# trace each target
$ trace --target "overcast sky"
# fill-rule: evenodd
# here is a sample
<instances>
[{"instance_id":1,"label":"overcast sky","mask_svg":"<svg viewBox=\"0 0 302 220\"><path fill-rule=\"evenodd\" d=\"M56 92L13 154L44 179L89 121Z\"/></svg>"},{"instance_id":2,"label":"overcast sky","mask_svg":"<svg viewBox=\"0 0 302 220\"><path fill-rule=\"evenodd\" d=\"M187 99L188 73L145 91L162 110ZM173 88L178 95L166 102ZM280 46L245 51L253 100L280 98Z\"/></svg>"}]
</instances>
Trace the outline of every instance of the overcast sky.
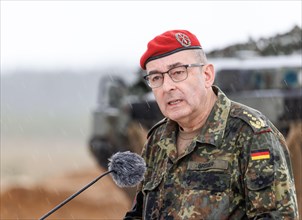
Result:
<instances>
[{"instance_id":1,"label":"overcast sky","mask_svg":"<svg viewBox=\"0 0 302 220\"><path fill-rule=\"evenodd\" d=\"M145 51L147 42L155 36L169 29L186 29L197 35L205 51L223 47L234 43L247 41L249 37L256 39L288 31L295 25L301 26L302 17L301 13L302 7L300 0L296 1L289 0L281 1L179 1L23 1L5 1L1 0L1 74L24 68L55 69L59 68L86 69L98 68L109 65L138 65L141 54Z\"/></svg>"}]
</instances>

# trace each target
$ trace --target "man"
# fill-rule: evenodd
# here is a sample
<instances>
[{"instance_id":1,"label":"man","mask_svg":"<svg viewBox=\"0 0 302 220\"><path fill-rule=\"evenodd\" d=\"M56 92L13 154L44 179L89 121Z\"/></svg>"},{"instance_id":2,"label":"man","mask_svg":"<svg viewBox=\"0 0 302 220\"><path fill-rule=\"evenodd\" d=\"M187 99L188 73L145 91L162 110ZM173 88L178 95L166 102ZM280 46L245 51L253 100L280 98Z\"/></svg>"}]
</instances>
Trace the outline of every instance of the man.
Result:
<instances>
[{"instance_id":1,"label":"man","mask_svg":"<svg viewBox=\"0 0 302 220\"><path fill-rule=\"evenodd\" d=\"M157 36L149 42L147 50L143 55L140 61L141 67L147 71L145 78L152 90L160 109L165 117L149 131L147 142L143 149L142 155L146 162L147 168L144 180L139 185L133 209L126 214L125 219L235 219L293 219L298 218L295 190L289 155L287 147L283 137L267 118L257 111L241 104L229 100L219 88L213 85L215 75L213 65L208 63L201 46L195 35L185 30L172 30Z\"/></svg>"}]
</instances>

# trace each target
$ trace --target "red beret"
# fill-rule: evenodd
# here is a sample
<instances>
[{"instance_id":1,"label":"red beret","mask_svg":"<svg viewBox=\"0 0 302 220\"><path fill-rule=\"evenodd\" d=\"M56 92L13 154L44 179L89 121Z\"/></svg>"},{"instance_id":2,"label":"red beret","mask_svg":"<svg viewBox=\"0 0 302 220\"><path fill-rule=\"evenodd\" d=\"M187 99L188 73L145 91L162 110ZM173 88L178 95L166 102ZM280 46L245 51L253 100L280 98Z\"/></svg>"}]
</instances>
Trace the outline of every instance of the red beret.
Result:
<instances>
[{"instance_id":1,"label":"red beret","mask_svg":"<svg viewBox=\"0 0 302 220\"><path fill-rule=\"evenodd\" d=\"M202 48L196 36L188 31L184 30L173 30L162 33L162 34L157 36L147 44L147 51L143 54L140 60L140 65L142 69L146 69L146 64L150 61L167 56L180 51L190 49L200 49Z\"/></svg>"}]
</instances>

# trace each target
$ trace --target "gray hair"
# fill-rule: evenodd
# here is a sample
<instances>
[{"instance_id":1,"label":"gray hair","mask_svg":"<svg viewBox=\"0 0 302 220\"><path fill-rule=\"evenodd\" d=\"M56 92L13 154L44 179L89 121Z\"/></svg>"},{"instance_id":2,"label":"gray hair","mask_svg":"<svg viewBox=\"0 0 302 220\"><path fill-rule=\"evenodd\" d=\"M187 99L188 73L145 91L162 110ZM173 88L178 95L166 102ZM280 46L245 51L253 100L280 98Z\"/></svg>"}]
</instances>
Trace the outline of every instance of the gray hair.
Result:
<instances>
[{"instance_id":1,"label":"gray hair","mask_svg":"<svg viewBox=\"0 0 302 220\"><path fill-rule=\"evenodd\" d=\"M208 63L207 58L205 52L201 49L197 49L193 50L195 52L196 58L196 59L200 61L201 63L206 64Z\"/></svg>"}]
</instances>

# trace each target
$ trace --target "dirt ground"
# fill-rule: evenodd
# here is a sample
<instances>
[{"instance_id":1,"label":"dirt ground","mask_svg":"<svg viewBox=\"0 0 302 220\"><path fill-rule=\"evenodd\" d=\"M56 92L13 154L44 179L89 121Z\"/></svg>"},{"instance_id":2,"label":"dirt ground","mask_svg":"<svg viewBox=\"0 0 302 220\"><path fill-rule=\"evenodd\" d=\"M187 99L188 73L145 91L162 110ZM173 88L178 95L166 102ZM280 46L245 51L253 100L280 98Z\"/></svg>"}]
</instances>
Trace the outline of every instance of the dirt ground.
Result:
<instances>
[{"instance_id":1,"label":"dirt ground","mask_svg":"<svg viewBox=\"0 0 302 220\"><path fill-rule=\"evenodd\" d=\"M1 197L1 219L38 219L76 192L96 177L100 175L100 170L96 168L94 170L79 172L68 175L54 177L43 183L42 182L33 187L14 187L4 192ZM49 216L48 219L121 219L130 205L130 201L127 195L121 189L117 188L110 178L111 177L104 177L93 186L89 188L57 211Z\"/></svg>"},{"instance_id":2,"label":"dirt ground","mask_svg":"<svg viewBox=\"0 0 302 220\"><path fill-rule=\"evenodd\" d=\"M43 141L26 139L28 140L1 140L1 190L0 213L0 219L38 219L51 210L70 196L81 189L97 177L104 173L106 170L100 168L89 153L85 144L77 141L53 140L47 142ZM125 213L131 206L131 200L128 194L122 189L116 186L110 175L104 177L53 214L46 219L121 219Z\"/></svg>"},{"instance_id":3,"label":"dirt ground","mask_svg":"<svg viewBox=\"0 0 302 220\"><path fill-rule=\"evenodd\" d=\"M44 182L28 187L13 187L5 191L1 196L1 219L37 219L47 213L67 198L79 190L104 171L97 168L93 168L88 171L77 172L62 176L53 177ZM104 177L101 180L68 203L56 212L50 215L47 219L121 219L130 205L130 200L127 194L123 191L115 186L110 177Z\"/></svg>"}]
</instances>

